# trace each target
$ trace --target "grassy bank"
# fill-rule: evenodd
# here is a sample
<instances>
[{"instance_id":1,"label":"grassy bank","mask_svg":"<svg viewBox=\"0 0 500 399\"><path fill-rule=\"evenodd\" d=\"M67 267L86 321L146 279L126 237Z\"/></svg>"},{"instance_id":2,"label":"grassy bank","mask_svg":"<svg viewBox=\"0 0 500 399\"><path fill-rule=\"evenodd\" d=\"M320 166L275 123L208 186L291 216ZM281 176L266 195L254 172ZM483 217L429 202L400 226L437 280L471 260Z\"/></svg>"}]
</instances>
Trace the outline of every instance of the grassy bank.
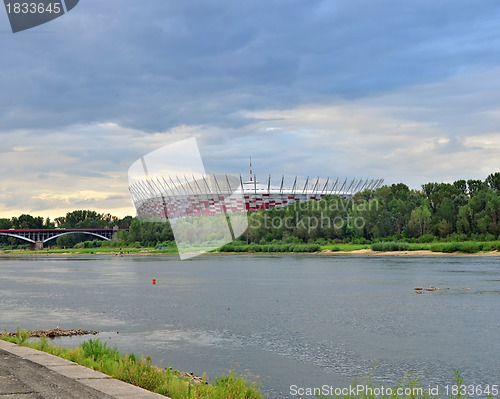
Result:
<instances>
[{"instance_id":1,"label":"grassy bank","mask_svg":"<svg viewBox=\"0 0 500 399\"><path fill-rule=\"evenodd\" d=\"M425 250L440 253L461 253L472 254L480 252L500 251L500 241L451 241L420 243L401 241L387 241L361 244L353 243L329 243L325 242L309 243L291 243L276 241L270 243L258 244L254 243L246 244L240 241L235 241L215 250L205 247L196 248L197 250L215 253L314 253L323 251L340 252L351 252L366 249L371 249L376 252L401 252ZM138 246L111 246L64 248L47 248L41 251L31 251L24 249L6 250L2 251L3 254L24 255L67 254L73 254L90 255L94 254L129 255L147 255L178 254L177 247L171 244L167 246L146 247Z\"/></svg>"},{"instance_id":2,"label":"grassy bank","mask_svg":"<svg viewBox=\"0 0 500 399\"><path fill-rule=\"evenodd\" d=\"M264 397L257 384L231 372L218 378L212 384L206 384L204 376L201 382L194 382L187 377L182 378L179 371L171 368L163 369L152 365L150 356L139 359L133 354L122 354L115 348L111 348L98 339L87 341L72 349L62 349L51 344L46 337L33 342L28 342L29 332L19 329L14 337L0 336L1 339L49 353L101 372L126 382L175 399L263 399ZM477 397L492 399L498 398L498 385L484 386L466 385L458 370L455 370L455 384L441 387L422 386L418 378L411 378L410 374L406 375L395 386L386 386L374 383L372 376L360 377L353 381L349 387L332 387L325 385L315 388L302 388L294 385L290 387L290 394L294 397L312 396L323 399L443 399L471 399Z\"/></svg>"},{"instance_id":3,"label":"grassy bank","mask_svg":"<svg viewBox=\"0 0 500 399\"><path fill-rule=\"evenodd\" d=\"M351 252L360 250L365 249L369 249L371 248L371 244L366 244L344 243L331 243L333 244L329 244L323 245L321 246L321 250L329 250L333 252Z\"/></svg>"},{"instance_id":4,"label":"grassy bank","mask_svg":"<svg viewBox=\"0 0 500 399\"><path fill-rule=\"evenodd\" d=\"M500 241L485 241L487 242L475 241L447 242L417 243L411 243L399 241L392 241L390 242L381 242L375 243L370 247L374 251L382 252L401 251L409 251L428 250L433 252L450 253L466 253L470 254L482 251L488 252L493 251L500 251Z\"/></svg>"},{"instance_id":5,"label":"grassy bank","mask_svg":"<svg viewBox=\"0 0 500 399\"><path fill-rule=\"evenodd\" d=\"M171 368L162 369L153 365L150 356L138 359L134 354L122 354L115 348L111 348L98 339L91 339L72 349L66 349L52 345L47 338L41 338L33 342L28 342L29 335L27 331L18 329L16 336L12 337L0 336L2 339L49 353L101 372L123 381L163 395L169 396L173 399L211 399L215 398L248 399L262 399L263 396L256 383L246 380L232 372L218 378L213 383L207 384L204 380L200 383L195 383L188 378L181 378L179 371Z\"/></svg>"},{"instance_id":6,"label":"grassy bank","mask_svg":"<svg viewBox=\"0 0 500 399\"><path fill-rule=\"evenodd\" d=\"M321 246L318 244L292 244L282 243L276 242L278 243L264 244L253 244L233 243L227 244L222 247L218 249L218 252L234 252L238 253L242 252L249 253L270 252L277 253L281 252L290 253L306 253L317 252L321 250Z\"/></svg>"},{"instance_id":7,"label":"grassy bank","mask_svg":"<svg viewBox=\"0 0 500 399\"><path fill-rule=\"evenodd\" d=\"M25 249L21 250L17 249L7 250L3 250L2 253L7 254L35 255L54 254L80 254L84 255L99 254L105 255L107 254L116 255L151 254L177 254L177 250L176 247L171 247L158 249L154 247L106 247L91 248L46 248L40 251L32 251Z\"/></svg>"},{"instance_id":8,"label":"grassy bank","mask_svg":"<svg viewBox=\"0 0 500 399\"><path fill-rule=\"evenodd\" d=\"M55 254L111 254L116 255L151 254L178 254L176 246L168 245L170 246L142 247L134 246L128 247L124 246L120 247L113 246L64 248L46 248L41 251L33 251L22 249L4 250L3 254L25 254L32 255ZM318 244L310 244L306 243L296 244L290 244L281 242L266 244L246 244L236 241L236 242L227 244L216 250L211 249L214 247L194 247L194 249L201 251L229 253L293 253L308 253L321 251L324 248ZM349 245L341 244L342 248Z\"/></svg>"},{"instance_id":9,"label":"grassy bank","mask_svg":"<svg viewBox=\"0 0 500 399\"><path fill-rule=\"evenodd\" d=\"M500 251L500 241L475 241L416 243L410 243L403 241L390 241L388 242L379 242L372 244L340 243L327 243L289 244L281 242L276 242L269 244L246 244L239 242L228 244L219 249L217 252L242 253L312 253L326 250L334 252L352 252L367 249L371 249L376 252L393 252L418 251L425 250L440 253L465 253L470 254L482 252Z\"/></svg>"}]
</instances>

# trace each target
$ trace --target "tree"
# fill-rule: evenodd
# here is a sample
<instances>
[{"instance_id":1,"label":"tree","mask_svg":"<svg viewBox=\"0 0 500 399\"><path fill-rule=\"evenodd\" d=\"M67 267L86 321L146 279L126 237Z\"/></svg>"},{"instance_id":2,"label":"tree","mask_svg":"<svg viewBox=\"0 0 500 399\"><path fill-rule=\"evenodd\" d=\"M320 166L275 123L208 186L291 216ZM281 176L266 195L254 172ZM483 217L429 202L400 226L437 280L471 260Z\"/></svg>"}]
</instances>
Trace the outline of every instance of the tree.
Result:
<instances>
[{"instance_id":1,"label":"tree","mask_svg":"<svg viewBox=\"0 0 500 399\"><path fill-rule=\"evenodd\" d=\"M436 215L439 220L444 220L454 226L456 222L456 218L457 212L454 201L448 197L443 199L443 200L437 208Z\"/></svg>"},{"instance_id":2,"label":"tree","mask_svg":"<svg viewBox=\"0 0 500 399\"><path fill-rule=\"evenodd\" d=\"M465 205L461 207L460 208L458 213L456 227L458 232L461 233L467 234L471 232L473 221L472 223L473 216L473 212L469 205Z\"/></svg>"},{"instance_id":3,"label":"tree","mask_svg":"<svg viewBox=\"0 0 500 399\"><path fill-rule=\"evenodd\" d=\"M439 234L441 237L445 237L452 233L453 231L453 226L451 223L444 219L443 219L439 222L438 226L438 230Z\"/></svg>"},{"instance_id":4,"label":"tree","mask_svg":"<svg viewBox=\"0 0 500 399\"><path fill-rule=\"evenodd\" d=\"M471 179L467 181L468 192L470 197L472 197L483 191L488 188L488 184L480 180L477 180Z\"/></svg>"},{"instance_id":5,"label":"tree","mask_svg":"<svg viewBox=\"0 0 500 399\"><path fill-rule=\"evenodd\" d=\"M486 179L486 184L493 190L497 190L495 191L500 192L500 172L496 172L489 175Z\"/></svg>"},{"instance_id":6,"label":"tree","mask_svg":"<svg viewBox=\"0 0 500 399\"><path fill-rule=\"evenodd\" d=\"M12 227L16 229L39 229L43 228L44 224L43 217L34 217L28 214L23 214L18 217L12 217Z\"/></svg>"},{"instance_id":7,"label":"tree","mask_svg":"<svg viewBox=\"0 0 500 399\"><path fill-rule=\"evenodd\" d=\"M133 218L132 216L127 216L117 221L116 224L120 229L127 228L129 228Z\"/></svg>"},{"instance_id":8,"label":"tree","mask_svg":"<svg viewBox=\"0 0 500 399\"><path fill-rule=\"evenodd\" d=\"M453 183L453 184L463 195L467 195L467 182L464 180L458 180Z\"/></svg>"},{"instance_id":9,"label":"tree","mask_svg":"<svg viewBox=\"0 0 500 399\"><path fill-rule=\"evenodd\" d=\"M487 200L485 210L485 214L488 215L490 222L488 228L488 232L496 236L500 233L500 191L490 191L487 196Z\"/></svg>"},{"instance_id":10,"label":"tree","mask_svg":"<svg viewBox=\"0 0 500 399\"><path fill-rule=\"evenodd\" d=\"M12 222L10 219L2 218L0 220L0 230L8 230L8 229L12 228Z\"/></svg>"},{"instance_id":11,"label":"tree","mask_svg":"<svg viewBox=\"0 0 500 399\"><path fill-rule=\"evenodd\" d=\"M423 235L428 233L431 223L431 212L427 205L422 205L412 210L409 224L409 228L415 237L419 237Z\"/></svg>"},{"instance_id":12,"label":"tree","mask_svg":"<svg viewBox=\"0 0 500 399\"><path fill-rule=\"evenodd\" d=\"M62 216L63 217L58 217L54 219L54 222L57 227L63 227L64 223L65 225L66 218Z\"/></svg>"},{"instance_id":13,"label":"tree","mask_svg":"<svg viewBox=\"0 0 500 399\"><path fill-rule=\"evenodd\" d=\"M431 182L422 185L422 189L426 197L433 208L434 208L434 204L433 201L434 195L437 190L439 184L434 182L432 184Z\"/></svg>"},{"instance_id":14,"label":"tree","mask_svg":"<svg viewBox=\"0 0 500 399\"><path fill-rule=\"evenodd\" d=\"M171 227L169 222L149 222L133 219L130 225L130 230L128 236L128 243L132 243L139 242L143 245L155 245L159 242L169 241L173 241L174 239Z\"/></svg>"}]
</instances>

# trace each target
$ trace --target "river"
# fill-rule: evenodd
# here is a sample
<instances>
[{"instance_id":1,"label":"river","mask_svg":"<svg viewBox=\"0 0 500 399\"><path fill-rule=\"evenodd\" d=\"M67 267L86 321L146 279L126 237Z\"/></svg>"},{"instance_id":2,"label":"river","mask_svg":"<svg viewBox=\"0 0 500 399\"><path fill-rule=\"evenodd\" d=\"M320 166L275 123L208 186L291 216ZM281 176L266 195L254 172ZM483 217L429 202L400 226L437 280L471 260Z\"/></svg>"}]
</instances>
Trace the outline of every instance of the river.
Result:
<instances>
[{"instance_id":1,"label":"river","mask_svg":"<svg viewBox=\"0 0 500 399\"><path fill-rule=\"evenodd\" d=\"M210 380L230 369L257 379L268 398L293 397L290 387L347 387L357 375L372 374L376 381L387 386L398 381L408 372L420 378L424 387L454 383L454 369L459 368L467 384L500 385L500 263L497 257L456 256L448 257L372 257L305 255L211 255L181 261L175 256L120 257L114 256L38 256L0 257L0 327L14 332L17 326L27 329L64 328L80 328L100 331L99 337L124 352L151 355L155 365L169 366L200 375L205 372ZM76 345L82 338L62 338L55 341L64 346ZM437 286L439 290L417 294L413 289L417 287Z\"/></svg>"}]
</instances>

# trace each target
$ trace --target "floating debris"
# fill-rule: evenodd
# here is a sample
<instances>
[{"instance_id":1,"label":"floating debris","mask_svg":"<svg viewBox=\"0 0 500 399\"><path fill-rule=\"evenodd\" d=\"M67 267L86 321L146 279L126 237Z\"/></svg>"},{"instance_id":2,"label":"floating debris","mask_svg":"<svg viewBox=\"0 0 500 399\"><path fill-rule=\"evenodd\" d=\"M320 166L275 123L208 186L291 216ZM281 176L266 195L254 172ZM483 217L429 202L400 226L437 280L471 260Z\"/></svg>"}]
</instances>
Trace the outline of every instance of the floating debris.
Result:
<instances>
[{"instance_id":1,"label":"floating debris","mask_svg":"<svg viewBox=\"0 0 500 399\"><path fill-rule=\"evenodd\" d=\"M425 290L426 291L430 292L434 291L439 290L439 287L430 286L430 287L424 289L420 286L418 286L414 288L415 293L418 294L423 294Z\"/></svg>"},{"instance_id":2,"label":"floating debris","mask_svg":"<svg viewBox=\"0 0 500 399\"><path fill-rule=\"evenodd\" d=\"M99 331L83 330L80 328L76 330L61 329L59 326L54 329L40 330L36 330L28 331L31 337L45 337L49 338L62 337L67 337L85 335L96 335ZM16 336L18 333L5 333L1 335L8 336Z\"/></svg>"},{"instance_id":3,"label":"floating debris","mask_svg":"<svg viewBox=\"0 0 500 399\"><path fill-rule=\"evenodd\" d=\"M176 373L177 378L182 379L187 379L192 383L198 385L204 384L208 384L208 383L205 379L205 377L200 377L194 374L193 372L175 371ZM169 368L165 368L165 370L172 372L175 370L171 367L167 367Z\"/></svg>"},{"instance_id":4,"label":"floating debris","mask_svg":"<svg viewBox=\"0 0 500 399\"><path fill-rule=\"evenodd\" d=\"M200 385L201 384L208 384L203 378L198 376L191 372L188 373L188 372L179 371L179 375L178 373L179 378L183 379L185 378L189 378L189 379L192 383Z\"/></svg>"}]
</instances>

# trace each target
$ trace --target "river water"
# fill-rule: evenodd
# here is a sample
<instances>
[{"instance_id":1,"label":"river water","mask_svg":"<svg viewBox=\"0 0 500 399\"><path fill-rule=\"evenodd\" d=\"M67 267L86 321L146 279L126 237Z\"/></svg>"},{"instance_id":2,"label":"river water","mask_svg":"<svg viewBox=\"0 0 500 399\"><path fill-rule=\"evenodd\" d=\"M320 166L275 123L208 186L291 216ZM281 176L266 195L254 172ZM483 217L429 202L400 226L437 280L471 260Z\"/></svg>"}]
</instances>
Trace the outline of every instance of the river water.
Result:
<instances>
[{"instance_id":1,"label":"river water","mask_svg":"<svg viewBox=\"0 0 500 399\"><path fill-rule=\"evenodd\" d=\"M151 355L156 365L169 366L200 375L205 372L210 380L231 369L258 380L268 398L293 398L290 387L300 388L328 386L338 388L348 387L356 376L371 374L377 382L388 386L398 381L407 373L420 378L423 387L454 384L454 368L461 370L467 384L500 385L500 260L493 257L378 257L291 255L228 255L224 256L202 256L181 262L177 257L55 256L0 258L0 328L14 331L18 325L25 329L64 328L80 328L100 331L99 337L124 352ZM418 295L413 291L415 286L437 286L439 290ZM64 346L76 345L82 338L55 339Z\"/></svg>"}]
</instances>

